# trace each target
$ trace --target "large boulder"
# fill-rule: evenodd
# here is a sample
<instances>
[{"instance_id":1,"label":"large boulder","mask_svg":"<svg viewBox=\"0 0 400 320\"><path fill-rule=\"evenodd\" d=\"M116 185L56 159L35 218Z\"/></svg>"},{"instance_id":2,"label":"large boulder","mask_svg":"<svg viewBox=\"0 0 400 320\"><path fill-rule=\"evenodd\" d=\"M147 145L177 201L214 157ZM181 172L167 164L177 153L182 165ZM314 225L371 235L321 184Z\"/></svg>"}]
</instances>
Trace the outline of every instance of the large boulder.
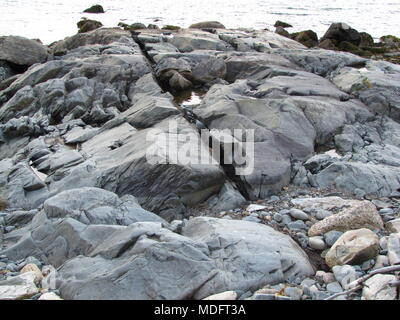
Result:
<instances>
[{"instance_id":1,"label":"large boulder","mask_svg":"<svg viewBox=\"0 0 400 320\"><path fill-rule=\"evenodd\" d=\"M367 228L373 230L379 230L383 228L383 222L374 204L368 201L364 201L360 202L356 201L349 208L345 209L338 213L330 216L315 224L309 229L308 234L311 236L315 236L322 235L332 230L342 231L343 232L363 228Z\"/></svg>"},{"instance_id":2,"label":"large boulder","mask_svg":"<svg viewBox=\"0 0 400 320\"><path fill-rule=\"evenodd\" d=\"M167 40L172 44L181 52L191 52L195 50L210 50L227 51L233 49L230 45L219 38L218 35L212 34L208 32L196 30L189 29L175 35L174 37Z\"/></svg>"},{"instance_id":3,"label":"large boulder","mask_svg":"<svg viewBox=\"0 0 400 320\"><path fill-rule=\"evenodd\" d=\"M375 233L368 229L359 229L357 230L348 231L339 238L326 254L325 260L327 264L331 268L336 265L347 265L345 264L354 265L361 264L370 259L374 259L377 255L379 251L379 238Z\"/></svg>"},{"instance_id":4,"label":"large boulder","mask_svg":"<svg viewBox=\"0 0 400 320\"><path fill-rule=\"evenodd\" d=\"M127 43L125 44L133 45L134 42L129 32L118 28L100 28L102 29L97 29L90 32L80 33L70 37L68 37L63 40L56 42L50 46L52 52L56 55L60 55L64 54L68 51L79 47L84 46L96 44L108 45L114 42Z\"/></svg>"},{"instance_id":5,"label":"large boulder","mask_svg":"<svg viewBox=\"0 0 400 320\"><path fill-rule=\"evenodd\" d=\"M338 44L341 42L349 42L357 46L359 45L361 41L361 37L358 31L352 28L348 25L345 23L333 23L328 29L324 35L321 39L321 41L328 39L333 40Z\"/></svg>"},{"instance_id":6,"label":"large boulder","mask_svg":"<svg viewBox=\"0 0 400 320\"><path fill-rule=\"evenodd\" d=\"M250 288L254 290L257 286L282 282L292 277L298 277L310 275L314 273L307 256L291 238L276 231L269 227L251 222L200 217L191 220L183 227L182 234L194 240L206 243L211 251L211 257L216 261L217 267L222 270L215 278L216 283L206 283L196 295L197 298L205 297L210 292L221 292L229 290L241 290L246 291Z\"/></svg>"},{"instance_id":7,"label":"large boulder","mask_svg":"<svg viewBox=\"0 0 400 320\"><path fill-rule=\"evenodd\" d=\"M309 48L314 47L318 44L318 37L316 33L314 31L310 30L304 30L306 31L295 32L297 33L292 33L290 36L292 39L301 43L307 47Z\"/></svg>"},{"instance_id":8,"label":"large boulder","mask_svg":"<svg viewBox=\"0 0 400 320\"><path fill-rule=\"evenodd\" d=\"M281 282L289 277L308 276L314 272L304 252L287 236L281 234L268 227L249 222L224 220L209 218L194 218L183 229L183 236L151 224L135 224L114 233L93 251L89 257L80 256L65 262L58 271L59 288L62 298L69 299L202 299L216 293L232 290L239 290L243 291L254 290L268 283L272 284Z\"/></svg>"},{"instance_id":9,"label":"large boulder","mask_svg":"<svg viewBox=\"0 0 400 320\"><path fill-rule=\"evenodd\" d=\"M79 31L77 32L82 33L83 33L95 30L102 27L103 25L101 22L93 20L87 19L82 19L82 20L77 23L77 24Z\"/></svg>"},{"instance_id":10,"label":"large boulder","mask_svg":"<svg viewBox=\"0 0 400 320\"><path fill-rule=\"evenodd\" d=\"M22 37L16 36L2 36L0 39L0 60L4 60L12 63L18 65L26 66L30 66L37 63L42 63L46 61L48 56L46 47L37 41L28 39Z\"/></svg>"},{"instance_id":11,"label":"large boulder","mask_svg":"<svg viewBox=\"0 0 400 320\"><path fill-rule=\"evenodd\" d=\"M96 14L103 13L105 12L102 6L97 4L95 5L94 5L88 8L83 11L85 13L94 13Z\"/></svg>"}]
</instances>

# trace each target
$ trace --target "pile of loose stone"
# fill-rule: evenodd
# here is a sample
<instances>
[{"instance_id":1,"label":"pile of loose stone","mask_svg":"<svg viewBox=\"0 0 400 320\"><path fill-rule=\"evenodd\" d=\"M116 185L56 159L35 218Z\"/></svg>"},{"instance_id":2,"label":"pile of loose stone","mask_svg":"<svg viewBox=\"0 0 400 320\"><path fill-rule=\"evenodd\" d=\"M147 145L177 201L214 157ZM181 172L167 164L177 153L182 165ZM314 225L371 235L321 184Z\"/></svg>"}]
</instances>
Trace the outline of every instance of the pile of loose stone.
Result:
<instances>
[{"instance_id":1,"label":"pile of loose stone","mask_svg":"<svg viewBox=\"0 0 400 320\"><path fill-rule=\"evenodd\" d=\"M308 254L318 270L314 276L305 279L295 278L283 283L271 286L269 285L257 291L247 299L264 300L287 299L302 300L308 299L321 300L345 291L351 283L377 269L393 265L398 265L400 261L400 202L395 199L380 199L360 200L339 192L331 192L312 189L301 189L292 187L281 195L272 197L266 201L259 201L244 208L221 212L219 216L225 219L239 219L268 225L281 232L291 235ZM392 274L377 274L366 281L363 289L339 296L335 299L395 300L398 296L397 289L388 285L397 280L397 276ZM321 256L319 260L315 255Z\"/></svg>"},{"instance_id":2,"label":"pile of loose stone","mask_svg":"<svg viewBox=\"0 0 400 320\"><path fill-rule=\"evenodd\" d=\"M0 257L0 298L3 300L18 300L22 299L37 300L61 300L59 293L55 288L55 280L54 276L56 271L51 265L45 265L37 259L33 257L29 257L15 262L9 260L5 254Z\"/></svg>"}]
</instances>

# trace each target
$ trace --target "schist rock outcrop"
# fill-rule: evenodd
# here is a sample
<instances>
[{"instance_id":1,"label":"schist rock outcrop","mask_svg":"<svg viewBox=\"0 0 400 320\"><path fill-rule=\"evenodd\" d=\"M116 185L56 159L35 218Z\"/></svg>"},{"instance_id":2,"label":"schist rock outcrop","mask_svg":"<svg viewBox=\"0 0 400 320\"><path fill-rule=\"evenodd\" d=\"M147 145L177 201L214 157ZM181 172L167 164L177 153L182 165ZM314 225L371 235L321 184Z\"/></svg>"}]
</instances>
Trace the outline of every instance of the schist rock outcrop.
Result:
<instances>
[{"instance_id":1,"label":"schist rock outcrop","mask_svg":"<svg viewBox=\"0 0 400 320\"><path fill-rule=\"evenodd\" d=\"M399 211L400 183L400 67L392 63L367 59L347 52L308 48L296 41L267 30L229 30L215 20L192 25L189 29L170 30L124 25L120 28L94 28L46 46L36 41L13 36L0 38L0 299L203 299L216 294L237 299L323 299L346 289L348 279L356 279L375 269L400 263ZM201 139L200 130L233 132L234 129L254 129L254 137L238 137L254 145L254 153L247 155L254 168L250 174L237 174L244 164L234 162L228 165L219 160L201 165L191 152L184 164L167 153L162 163L149 162L146 151L158 145L147 137L154 130L175 141L178 149L188 143L177 139L178 134L191 135L190 144L200 150L202 157L212 159L214 147L224 153L224 141L218 139L215 145ZM398 298L397 289L389 284L397 279L392 273L368 279L370 285L349 298L360 299ZM197 104L176 103L177 97L198 93L202 97ZM176 132L171 132L171 123L176 124Z\"/></svg>"},{"instance_id":2,"label":"schist rock outcrop","mask_svg":"<svg viewBox=\"0 0 400 320\"><path fill-rule=\"evenodd\" d=\"M400 62L400 39L392 35L381 36L379 42L375 42L372 36L365 32L360 32L345 23L333 23L328 29L324 35L319 39L316 33L311 30L306 30L298 32L290 33L285 29L293 27L291 25L280 21L275 22L275 33L297 41L310 48L317 47L329 50L349 52L360 56L377 60L383 60L399 64Z\"/></svg>"}]
</instances>

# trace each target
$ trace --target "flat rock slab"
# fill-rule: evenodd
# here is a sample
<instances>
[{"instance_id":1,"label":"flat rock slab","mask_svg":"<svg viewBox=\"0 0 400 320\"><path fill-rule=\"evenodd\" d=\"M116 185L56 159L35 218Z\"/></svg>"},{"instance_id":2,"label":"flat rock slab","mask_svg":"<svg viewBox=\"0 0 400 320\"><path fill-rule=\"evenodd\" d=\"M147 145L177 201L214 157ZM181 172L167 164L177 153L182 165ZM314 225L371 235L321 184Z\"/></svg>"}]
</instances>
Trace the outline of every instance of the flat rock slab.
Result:
<instances>
[{"instance_id":1,"label":"flat rock slab","mask_svg":"<svg viewBox=\"0 0 400 320\"><path fill-rule=\"evenodd\" d=\"M111 235L91 253L90 257L78 256L64 263L58 271L61 298L68 299L203 299L219 292L256 290L266 284L280 283L289 277L311 276L314 271L305 253L290 237L279 233L268 227L256 223L203 217L191 219L183 228L181 236L152 223L135 224L115 232ZM231 293L222 295L230 299L234 298Z\"/></svg>"},{"instance_id":2,"label":"flat rock slab","mask_svg":"<svg viewBox=\"0 0 400 320\"><path fill-rule=\"evenodd\" d=\"M267 283L271 284L281 282L292 276L304 276L313 274L313 269L306 255L298 245L289 237L276 231L269 227L252 222L201 217L190 220L183 228L181 234L195 240L207 243L211 251L211 256L222 271L219 275L221 281L225 283L225 289L246 291L250 288L255 288ZM202 295L202 291L211 290L206 284L197 295ZM213 289L224 289L218 287Z\"/></svg>"}]
</instances>

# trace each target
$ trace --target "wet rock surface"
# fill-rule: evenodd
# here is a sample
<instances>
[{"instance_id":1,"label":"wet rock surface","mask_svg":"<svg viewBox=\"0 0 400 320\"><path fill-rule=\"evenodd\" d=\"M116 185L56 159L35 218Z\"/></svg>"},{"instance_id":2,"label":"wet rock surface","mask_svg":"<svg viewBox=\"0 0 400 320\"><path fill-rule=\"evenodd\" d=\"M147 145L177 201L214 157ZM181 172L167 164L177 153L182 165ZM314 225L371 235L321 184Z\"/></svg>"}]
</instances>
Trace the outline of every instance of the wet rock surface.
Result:
<instances>
[{"instance_id":1,"label":"wet rock surface","mask_svg":"<svg viewBox=\"0 0 400 320\"><path fill-rule=\"evenodd\" d=\"M344 52L315 49L268 30L230 30L211 20L183 30L166 30L136 26L87 30L46 47L27 39L4 39L13 44L0 49L0 235L0 299L218 299L291 300L324 299L347 290L349 283L379 268L398 265L400 260L399 221L400 178L399 67L389 62L375 61ZM246 154L246 161L254 166L250 173L243 172L244 163L215 161L199 164L197 156L190 153L183 163L169 153L160 154L156 162L149 161L147 150L158 147L151 135L163 136L179 148L200 148L201 157L211 160L216 149L224 153L225 141L217 134L205 142L200 135L201 131L226 130L228 138L253 145L254 153ZM368 280L369 287L335 299L398 299L397 289L390 286L397 276L378 274ZM369 44L366 34L358 42L353 30L342 27L348 34L331 29L325 40ZM10 54L18 41L28 48L21 56ZM233 136L232 131L238 129L253 129L254 136ZM176 138L183 133L192 137L188 145ZM195 101L173 99L188 93ZM14 65L22 65L26 69L16 70ZM290 27L280 22L277 27Z\"/></svg>"}]
</instances>

